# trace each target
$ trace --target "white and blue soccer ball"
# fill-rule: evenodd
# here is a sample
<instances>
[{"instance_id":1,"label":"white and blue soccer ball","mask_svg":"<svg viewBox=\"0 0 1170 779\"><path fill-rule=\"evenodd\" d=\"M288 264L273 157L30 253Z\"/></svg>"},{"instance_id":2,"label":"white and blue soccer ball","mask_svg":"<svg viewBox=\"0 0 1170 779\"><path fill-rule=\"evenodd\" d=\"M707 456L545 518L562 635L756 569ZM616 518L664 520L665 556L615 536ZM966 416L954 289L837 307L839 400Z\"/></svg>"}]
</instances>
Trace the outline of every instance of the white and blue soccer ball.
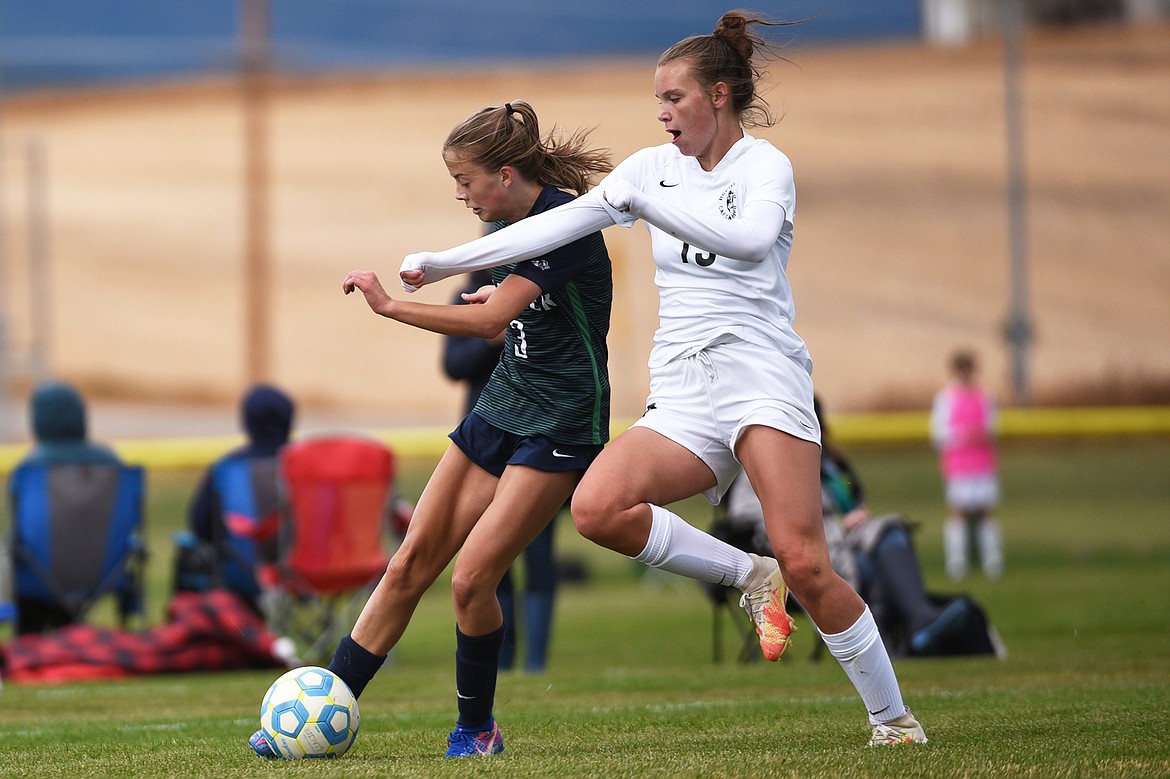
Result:
<instances>
[{"instance_id":1,"label":"white and blue soccer ball","mask_svg":"<svg viewBox=\"0 0 1170 779\"><path fill-rule=\"evenodd\" d=\"M277 679L266 692L260 707L260 725L271 747L282 758L291 760L340 757L350 748L358 732L360 719L356 697L340 678L326 668L307 666L289 671Z\"/></svg>"}]
</instances>

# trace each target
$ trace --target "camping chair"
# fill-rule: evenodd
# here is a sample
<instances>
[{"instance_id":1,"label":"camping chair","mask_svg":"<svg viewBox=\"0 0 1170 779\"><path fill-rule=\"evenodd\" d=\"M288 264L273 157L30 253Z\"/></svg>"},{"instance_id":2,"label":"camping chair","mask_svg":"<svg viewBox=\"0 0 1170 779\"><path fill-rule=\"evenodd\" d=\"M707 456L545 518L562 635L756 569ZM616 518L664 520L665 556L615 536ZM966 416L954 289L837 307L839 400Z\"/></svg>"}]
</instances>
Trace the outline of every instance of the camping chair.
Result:
<instances>
[{"instance_id":1,"label":"camping chair","mask_svg":"<svg viewBox=\"0 0 1170 779\"><path fill-rule=\"evenodd\" d=\"M713 603L713 659L717 664L723 660L722 637L725 611L729 617L733 635L740 636L741 646L737 658L740 663L753 662L762 658L754 623L738 603L742 594L738 588L711 584L703 584ZM775 556L769 543L753 520L734 520L728 507L732 492L741 487L734 483L721 503L715 507L710 534L736 548L763 556ZM826 648L815 628L810 638L813 644L810 660L819 662ZM785 606L790 616L805 611L790 591ZM791 645L780 660L787 660L793 656Z\"/></svg>"},{"instance_id":2,"label":"camping chair","mask_svg":"<svg viewBox=\"0 0 1170 779\"><path fill-rule=\"evenodd\" d=\"M280 455L280 481L284 496L285 520L281 529L280 552L277 567L278 581L266 600L271 630L295 640L299 659L308 662L327 660L337 641L346 633L385 570L388 560L384 536L395 473L395 459L391 450L375 440L359 436L339 435L302 439L285 446Z\"/></svg>"},{"instance_id":3,"label":"camping chair","mask_svg":"<svg viewBox=\"0 0 1170 779\"><path fill-rule=\"evenodd\" d=\"M282 518L282 498L278 475L278 455L268 456L232 455L214 463L209 476L216 503L218 515L212 522L209 541L188 530L175 532L172 537L176 548L173 588L175 592L203 592L213 589L226 589L258 611L263 612L262 599L266 587L276 583L275 565L279 551L278 536Z\"/></svg>"},{"instance_id":4,"label":"camping chair","mask_svg":"<svg viewBox=\"0 0 1170 779\"><path fill-rule=\"evenodd\" d=\"M214 526L215 545L219 567L216 583L236 593L252 603L257 603L261 594L261 584L272 577L271 567L276 562L278 551L278 534L281 518L281 498L278 483L278 459L274 457L233 457L220 461L213 467L211 478L220 501L221 521Z\"/></svg>"},{"instance_id":5,"label":"camping chair","mask_svg":"<svg viewBox=\"0 0 1170 779\"><path fill-rule=\"evenodd\" d=\"M703 586L713 603L713 648L712 655L714 663L720 663L724 660L723 641L724 622L730 622L732 636L740 637L737 661L741 663L754 662L762 658L755 627L746 611L738 605L742 594L739 588L704 582ZM736 527L724 517L718 517L710 529L711 535L737 548L747 551L756 551L753 544L753 528Z\"/></svg>"},{"instance_id":6,"label":"camping chair","mask_svg":"<svg viewBox=\"0 0 1170 779\"><path fill-rule=\"evenodd\" d=\"M24 463L12 473L13 516L12 543L14 589L18 606L27 612L18 620L18 630L23 632L83 621L95 603L108 594L116 595L120 626L126 627L130 617L143 615L142 578L146 555L142 540L145 479L143 468L112 463L72 464ZM43 626L32 614L40 609L46 614Z\"/></svg>"}]
</instances>

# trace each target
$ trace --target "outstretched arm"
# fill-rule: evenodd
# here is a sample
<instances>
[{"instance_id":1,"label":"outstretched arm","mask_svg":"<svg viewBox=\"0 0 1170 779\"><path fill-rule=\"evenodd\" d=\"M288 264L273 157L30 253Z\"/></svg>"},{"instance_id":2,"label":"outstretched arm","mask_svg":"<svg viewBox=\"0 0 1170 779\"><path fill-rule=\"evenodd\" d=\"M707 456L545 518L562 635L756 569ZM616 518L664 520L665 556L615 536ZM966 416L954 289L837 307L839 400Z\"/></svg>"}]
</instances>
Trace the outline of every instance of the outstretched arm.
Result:
<instances>
[{"instance_id":1,"label":"outstretched arm","mask_svg":"<svg viewBox=\"0 0 1170 779\"><path fill-rule=\"evenodd\" d=\"M406 255L400 270L400 276L404 289L412 292L424 285L457 274L535 258L604 228L625 221L594 191L551 210L525 218L502 229L456 247L436 252L422 252Z\"/></svg>"},{"instance_id":2,"label":"outstretched arm","mask_svg":"<svg viewBox=\"0 0 1170 779\"><path fill-rule=\"evenodd\" d=\"M781 204L765 200L752 200L744 204L738 218L730 219L688 211L655 198L648 197L638 189L624 182L616 182L607 186L604 196L610 205L618 210L639 218L680 239L711 252L733 259L751 262L761 262L769 255L783 229L787 216Z\"/></svg>"}]
</instances>

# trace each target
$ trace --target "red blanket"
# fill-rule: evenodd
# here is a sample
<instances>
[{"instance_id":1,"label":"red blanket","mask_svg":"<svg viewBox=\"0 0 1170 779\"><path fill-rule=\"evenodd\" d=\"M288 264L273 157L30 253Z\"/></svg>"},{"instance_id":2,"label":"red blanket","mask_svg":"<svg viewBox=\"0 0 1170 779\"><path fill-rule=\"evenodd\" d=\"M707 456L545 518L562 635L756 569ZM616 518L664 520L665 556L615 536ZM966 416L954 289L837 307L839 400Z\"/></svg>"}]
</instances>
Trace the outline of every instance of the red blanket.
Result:
<instances>
[{"instance_id":1,"label":"red blanket","mask_svg":"<svg viewBox=\"0 0 1170 779\"><path fill-rule=\"evenodd\" d=\"M226 670L283 666L284 662L273 653L274 636L268 631L262 618L226 590L202 593L178 593L169 605L166 624L140 632L78 625L68 626L48 634L19 637L0 647L0 671L5 682L34 684L129 676L141 674Z\"/></svg>"}]
</instances>

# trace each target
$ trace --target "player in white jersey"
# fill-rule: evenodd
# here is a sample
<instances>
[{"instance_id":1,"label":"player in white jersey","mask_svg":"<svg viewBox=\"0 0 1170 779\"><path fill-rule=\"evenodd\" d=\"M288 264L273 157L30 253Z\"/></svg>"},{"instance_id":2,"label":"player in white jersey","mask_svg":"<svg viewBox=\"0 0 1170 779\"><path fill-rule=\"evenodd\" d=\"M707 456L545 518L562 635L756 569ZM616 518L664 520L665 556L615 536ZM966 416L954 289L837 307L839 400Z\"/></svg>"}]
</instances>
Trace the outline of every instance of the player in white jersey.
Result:
<instances>
[{"instance_id":1,"label":"player in white jersey","mask_svg":"<svg viewBox=\"0 0 1170 779\"><path fill-rule=\"evenodd\" d=\"M744 127L772 124L766 105L755 93L759 74L751 58L769 47L752 27L770 22L735 10L722 16L713 34L685 39L660 56L653 83L670 144L635 152L586 196L461 247L407 256L399 273L407 290L455 273L538 256L550 248L604 227L643 221L650 231L660 298L660 322L650 359L651 383L645 416L615 439L592 464L573 496L572 513L579 531L591 540L654 566L704 581L740 586L767 656L774 660L782 652L792 625L782 607L786 581L864 701L872 728L871 745L926 742L923 729L903 702L896 676L871 613L856 592L831 569L821 517L819 427L814 413L809 352L792 327L794 309L786 271L795 211L795 193L789 160L769 143L746 134ZM663 507L702 491L714 503L742 467L761 500L768 535L779 562L779 572L769 572L770 558L754 558L691 526Z\"/></svg>"}]
</instances>

